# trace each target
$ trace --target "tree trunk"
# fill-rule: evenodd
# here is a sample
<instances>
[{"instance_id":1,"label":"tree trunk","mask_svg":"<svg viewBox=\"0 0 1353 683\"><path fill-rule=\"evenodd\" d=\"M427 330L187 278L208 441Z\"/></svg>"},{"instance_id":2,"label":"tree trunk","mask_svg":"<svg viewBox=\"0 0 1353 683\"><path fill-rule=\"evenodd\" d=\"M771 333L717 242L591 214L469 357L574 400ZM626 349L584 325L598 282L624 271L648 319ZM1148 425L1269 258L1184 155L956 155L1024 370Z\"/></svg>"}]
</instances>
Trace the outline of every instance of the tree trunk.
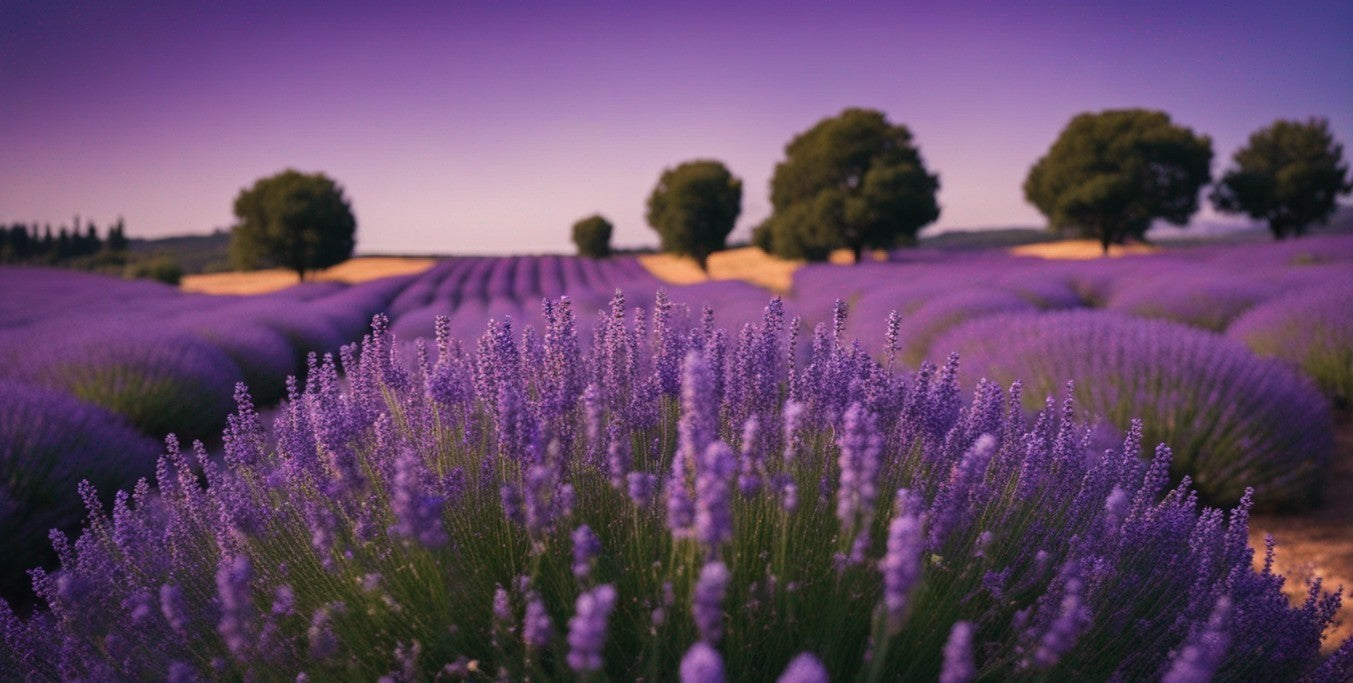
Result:
<instances>
[{"instance_id":1,"label":"tree trunk","mask_svg":"<svg viewBox=\"0 0 1353 683\"><path fill-rule=\"evenodd\" d=\"M851 247L854 258L854 264L858 265L862 262L863 248L863 244L853 244Z\"/></svg>"},{"instance_id":2,"label":"tree trunk","mask_svg":"<svg viewBox=\"0 0 1353 683\"><path fill-rule=\"evenodd\" d=\"M1289 227L1285 222L1273 220L1269 220L1269 226L1270 230L1275 240L1278 241L1284 240L1288 235Z\"/></svg>"},{"instance_id":3,"label":"tree trunk","mask_svg":"<svg viewBox=\"0 0 1353 683\"><path fill-rule=\"evenodd\" d=\"M696 261L699 268L704 274L708 275L708 260L709 254L707 253L702 252L692 255Z\"/></svg>"},{"instance_id":4,"label":"tree trunk","mask_svg":"<svg viewBox=\"0 0 1353 683\"><path fill-rule=\"evenodd\" d=\"M304 267L299 267L295 269L298 274L298 282L305 282L305 272L306 272Z\"/></svg>"}]
</instances>

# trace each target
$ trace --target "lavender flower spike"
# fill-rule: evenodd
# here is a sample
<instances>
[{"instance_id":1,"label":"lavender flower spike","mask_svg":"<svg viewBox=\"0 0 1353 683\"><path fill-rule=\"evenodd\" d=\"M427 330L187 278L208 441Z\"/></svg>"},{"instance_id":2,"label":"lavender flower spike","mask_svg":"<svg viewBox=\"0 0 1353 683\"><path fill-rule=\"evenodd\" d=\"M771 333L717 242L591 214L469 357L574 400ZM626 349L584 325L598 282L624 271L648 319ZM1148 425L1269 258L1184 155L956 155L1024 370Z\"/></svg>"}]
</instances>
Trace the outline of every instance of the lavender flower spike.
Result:
<instances>
[{"instance_id":1,"label":"lavender flower spike","mask_svg":"<svg viewBox=\"0 0 1353 683\"><path fill-rule=\"evenodd\" d=\"M785 670L777 680L777 683L829 683L829 676L824 666L816 656L808 652L802 652L789 662Z\"/></svg>"},{"instance_id":2,"label":"lavender flower spike","mask_svg":"<svg viewBox=\"0 0 1353 683\"><path fill-rule=\"evenodd\" d=\"M448 538L442 522L442 510L444 502L440 497L425 494L422 485L422 465L418 455L412 448L403 448L393 464L395 470L391 503L397 523L394 528L395 533L405 538L415 539L427 548L437 548L447 544Z\"/></svg>"},{"instance_id":3,"label":"lavender flower spike","mask_svg":"<svg viewBox=\"0 0 1353 683\"><path fill-rule=\"evenodd\" d=\"M587 579L590 575L595 558L603 550L599 539L589 526L584 524L578 527L572 534L573 552L573 560L572 571L575 577L581 581Z\"/></svg>"},{"instance_id":4,"label":"lavender flower spike","mask_svg":"<svg viewBox=\"0 0 1353 683\"><path fill-rule=\"evenodd\" d=\"M580 673L598 671L603 667L602 652L605 642L607 621L617 599L616 589L608 583L580 595L575 604L575 614L568 622L569 631L567 639L570 647L566 660L569 666L573 671Z\"/></svg>"},{"instance_id":5,"label":"lavender flower spike","mask_svg":"<svg viewBox=\"0 0 1353 683\"><path fill-rule=\"evenodd\" d=\"M977 671L973 655L973 625L969 622L961 621L954 624L943 651L943 665L938 683L969 683L975 678Z\"/></svg>"},{"instance_id":6,"label":"lavender flower spike","mask_svg":"<svg viewBox=\"0 0 1353 683\"><path fill-rule=\"evenodd\" d=\"M909 591L919 578L922 570L921 555L923 547L922 518L912 510L920 506L910 492L902 488L897 495L897 511L889 526L886 544L886 554L881 564L884 582L884 603L889 634L900 632L905 620Z\"/></svg>"},{"instance_id":7,"label":"lavender flower spike","mask_svg":"<svg viewBox=\"0 0 1353 683\"><path fill-rule=\"evenodd\" d=\"M547 647L553 637L553 628L550 618L543 602L539 595L533 593L527 604L523 624L523 640L527 647L537 649Z\"/></svg>"},{"instance_id":8,"label":"lavender flower spike","mask_svg":"<svg viewBox=\"0 0 1353 683\"><path fill-rule=\"evenodd\" d=\"M1230 640L1228 626L1231 609L1231 600L1223 594L1218 600L1204 628L1189 639L1173 661L1171 666L1162 679L1162 683L1205 683L1211 680L1225 657Z\"/></svg>"},{"instance_id":9,"label":"lavender flower spike","mask_svg":"<svg viewBox=\"0 0 1353 683\"><path fill-rule=\"evenodd\" d=\"M736 470L736 462L732 452L723 441L715 441L708 446L703 455L696 480L695 525L697 539L706 546L711 555L716 554L720 546L732 539L732 518L731 505L733 476Z\"/></svg>"},{"instance_id":10,"label":"lavender flower spike","mask_svg":"<svg viewBox=\"0 0 1353 683\"><path fill-rule=\"evenodd\" d=\"M1080 578L1074 576L1066 581L1065 592L1060 605L1060 611L1040 640L1037 648L1034 653L1034 663L1040 667L1049 667L1055 664L1061 656L1070 649L1091 620L1091 615L1081 596L1083 585Z\"/></svg>"},{"instance_id":11,"label":"lavender flower spike","mask_svg":"<svg viewBox=\"0 0 1353 683\"><path fill-rule=\"evenodd\" d=\"M723 602L731 576L727 567L723 562L716 561L705 564L702 569L694 589L692 610L696 625L703 641L716 644L720 639L723 631Z\"/></svg>"},{"instance_id":12,"label":"lavender flower spike","mask_svg":"<svg viewBox=\"0 0 1353 683\"><path fill-rule=\"evenodd\" d=\"M725 683L726 677L722 660L716 650L705 642L701 641L693 645L683 657L680 665L679 674L681 683Z\"/></svg>"},{"instance_id":13,"label":"lavender flower spike","mask_svg":"<svg viewBox=\"0 0 1353 683\"><path fill-rule=\"evenodd\" d=\"M843 432L838 441L840 448L839 464L841 473L838 494L837 515L846 529L856 529L867 526L871 519L877 494L876 485L882 441L877 429L875 416L858 403L854 403L847 410L844 416Z\"/></svg>"},{"instance_id":14,"label":"lavender flower spike","mask_svg":"<svg viewBox=\"0 0 1353 683\"><path fill-rule=\"evenodd\" d=\"M216 574L216 583L221 604L222 614L218 629L231 652L238 657L242 655L250 641L249 625L251 606L248 588L252 572L250 561L247 555L240 555L233 558L223 557Z\"/></svg>"}]
</instances>

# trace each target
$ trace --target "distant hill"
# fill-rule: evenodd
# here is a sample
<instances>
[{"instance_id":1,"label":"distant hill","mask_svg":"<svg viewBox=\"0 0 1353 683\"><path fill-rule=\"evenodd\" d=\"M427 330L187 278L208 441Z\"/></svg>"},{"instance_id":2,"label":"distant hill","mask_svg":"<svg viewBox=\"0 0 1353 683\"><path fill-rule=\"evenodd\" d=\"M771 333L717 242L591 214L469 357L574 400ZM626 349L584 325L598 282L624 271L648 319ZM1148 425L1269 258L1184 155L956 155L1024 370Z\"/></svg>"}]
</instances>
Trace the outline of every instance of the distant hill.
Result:
<instances>
[{"instance_id":1,"label":"distant hill","mask_svg":"<svg viewBox=\"0 0 1353 683\"><path fill-rule=\"evenodd\" d=\"M217 230L207 235L189 235L150 239L144 238L129 238L129 250L134 254L141 256L169 256L188 274L223 271L230 269L228 253L230 234L227 230Z\"/></svg>"},{"instance_id":2,"label":"distant hill","mask_svg":"<svg viewBox=\"0 0 1353 683\"><path fill-rule=\"evenodd\" d=\"M951 230L931 235L922 235L919 240L919 246L943 249L991 249L1054 241L1059 238L1053 233L1043 228L1029 227L1006 227L1002 228L972 229Z\"/></svg>"},{"instance_id":3,"label":"distant hill","mask_svg":"<svg viewBox=\"0 0 1353 683\"><path fill-rule=\"evenodd\" d=\"M230 269L228 253L230 235L228 230L219 229L208 235L188 235L152 239L130 238L130 250L139 256L167 255L176 261L186 274L217 272ZM1042 227L1022 226L988 228L954 229L932 234L921 234L919 246L949 250L978 249L999 249L1023 245L1057 241L1060 237ZM1177 245L1202 243L1262 241L1269 238L1269 232L1262 226L1251 223L1212 220L1196 221L1187 228L1158 225L1147 235L1152 241ZM1327 226L1311 226L1310 234L1353 233L1353 205L1342 205ZM657 253L654 247L616 248L616 253L633 254ZM442 257L450 254L384 254L380 256ZM746 245L741 242L729 243L729 249Z\"/></svg>"}]
</instances>

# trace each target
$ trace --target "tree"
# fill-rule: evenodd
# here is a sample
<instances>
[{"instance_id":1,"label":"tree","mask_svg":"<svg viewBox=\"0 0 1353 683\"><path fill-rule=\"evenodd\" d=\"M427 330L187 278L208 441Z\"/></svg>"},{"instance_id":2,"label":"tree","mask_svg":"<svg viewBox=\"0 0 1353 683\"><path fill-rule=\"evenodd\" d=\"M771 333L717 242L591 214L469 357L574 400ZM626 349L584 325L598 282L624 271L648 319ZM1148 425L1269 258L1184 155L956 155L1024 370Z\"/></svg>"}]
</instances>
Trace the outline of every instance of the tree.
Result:
<instances>
[{"instance_id":1,"label":"tree","mask_svg":"<svg viewBox=\"0 0 1353 683\"><path fill-rule=\"evenodd\" d=\"M1106 254L1110 244L1121 243L1128 237L1143 238L1155 218L1183 226L1198 209L1199 190L1210 181L1211 138L1197 135L1190 129L1173 124L1165 112L1140 109L1130 109L1077 114L1068 124L1048 151L1031 169L1023 185L1026 199L1046 215L1054 231L1077 231L1085 237L1098 239Z\"/></svg>"},{"instance_id":2,"label":"tree","mask_svg":"<svg viewBox=\"0 0 1353 683\"><path fill-rule=\"evenodd\" d=\"M1348 169L1344 162L1342 145L1335 141L1325 119L1312 119L1306 122L1279 120L1251 135L1247 145L1233 154L1234 168L1227 171L1213 189L1211 199L1218 212L1243 213L1267 223L1276 240L1290 235L1299 237L1311 223L1326 223L1337 207L1337 197L1353 191L1353 185L1347 177Z\"/></svg>"},{"instance_id":3,"label":"tree","mask_svg":"<svg viewBox=\"0 0 1353 683\"><path fill-rule=\"evenodd\" d=\"M935 199L940 179L928 171L906 126L891 124L881 111L851 107L794 137L785 147L785 159L777 165L771 183L772 216L754 231L754 242L784 257L824 261L832 249L844 247L853 250L857 264L865 248L888 248L913 239L920 228L935 221L941 211Z\"/></svg>"},{"instance_id":4,"label":"tree","mask_svg":"<svg viewBox=\"0 0 1353 683\"><path fill-rule=\"evenodd\" d=\"M350 257L355 245L356 222L342 188L322 173L304 174L291 168L280 173L259 180L250 188L241 190L234 203L234 212L239 221L232 229L230 250L237 267L249 268L267 262L293 269L303 281L306 272L335 265Z\"/></svg>"},{"instance_id":5,"label":"tree","mask_svg":"<svg viewBox=\"0 0 1353 683\"><path fill-rule=\"evenodd\" d=\"M572 239L578 250L580 256L595 258L604 258L610 255L610 242L613 231L613 225L598 213L575 222L572 227Z\"/></svg>"},{"instance_id":6,"label":"tree","mask_svg":"<svg viewBox=\"0 0 1353 683\"><path fill-rule=\"evenodd\" d=\"M664 170L647 201L647 221L659 234L663 250L694 258L702 270L707 270L707 256L723 247L741 209L742 181L730 173L723 163L715 160L694 160Z\"/></svg>"}]
</instances>

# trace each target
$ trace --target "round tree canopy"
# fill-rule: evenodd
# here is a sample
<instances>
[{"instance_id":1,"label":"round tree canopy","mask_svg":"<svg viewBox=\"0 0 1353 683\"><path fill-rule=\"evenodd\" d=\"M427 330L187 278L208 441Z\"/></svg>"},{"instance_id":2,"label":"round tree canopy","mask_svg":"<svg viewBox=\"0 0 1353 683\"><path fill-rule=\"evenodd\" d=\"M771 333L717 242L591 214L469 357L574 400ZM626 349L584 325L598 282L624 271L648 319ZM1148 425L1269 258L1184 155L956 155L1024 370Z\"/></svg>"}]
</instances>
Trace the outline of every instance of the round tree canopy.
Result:
<instances>
[{"instance_id":1,"label":"round tree canopy","mask_svg":"<svg viewBox=\"0 0 1353 683\"><path fill-rule=\"evenodd\" d=\"M234 214L239 219L232 232L231 255L237 266L248 268L266 264L278 265L296 271L302 280L306 272L335 265L349 258L355 246L356 221L341 187L322 173L304 174L292 168L257 181L252 187L241 191L234 203Z\"/></svg>"}]
</instances>

